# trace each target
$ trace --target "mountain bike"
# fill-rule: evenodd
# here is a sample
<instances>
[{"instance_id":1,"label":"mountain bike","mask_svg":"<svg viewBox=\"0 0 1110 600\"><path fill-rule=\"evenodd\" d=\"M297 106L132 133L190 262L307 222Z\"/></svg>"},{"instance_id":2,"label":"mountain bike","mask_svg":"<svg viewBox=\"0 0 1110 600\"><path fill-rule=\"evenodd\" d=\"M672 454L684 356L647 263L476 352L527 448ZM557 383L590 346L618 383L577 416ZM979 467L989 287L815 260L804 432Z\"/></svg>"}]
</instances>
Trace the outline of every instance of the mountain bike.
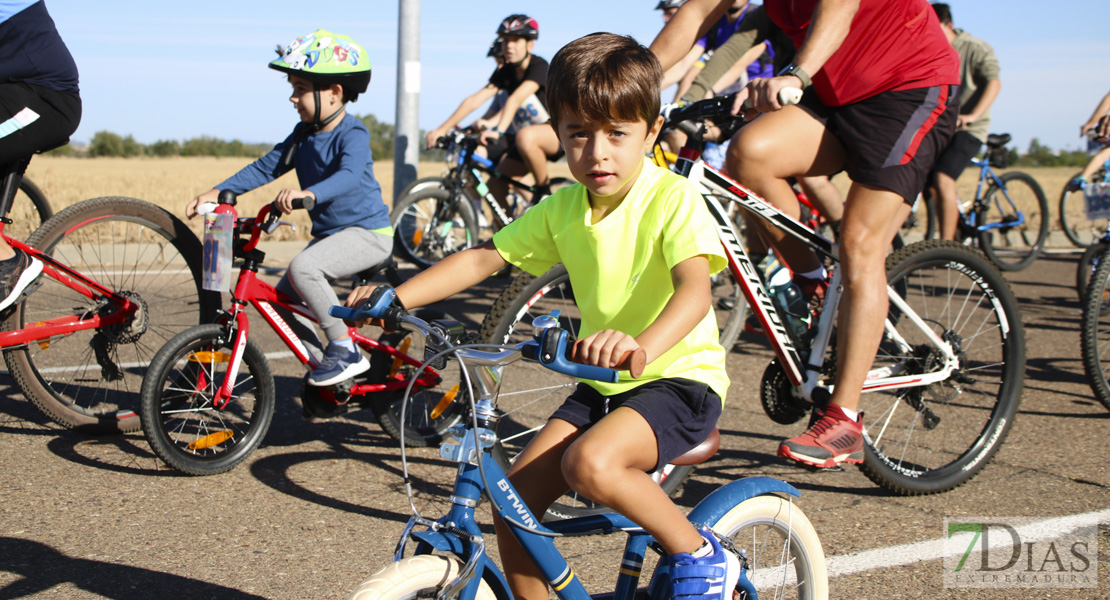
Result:
<instances>
[{"instance_id":1,"label":"mountain bike","mask_svg":"<svg viewBox=\"0 0 1110 600\"><path fill-rule=\"evenodd\" d=\"M668 573L663 560L656 569L646 589L637 589L648 547L662 553L648 534L624 516L608 513L542 523L521 501L494 454L501 412L497 409L499 384L504 382L504 367L525 358L569 376L617 381L617 371L572 363L566 357L568 333L557 326L557 318L537 318L534 337L515 345L483 351L484 346L459 344L459 337L440 336L442 330L410 315L392 303L396 293L379 287L361 310L334 307L331 314L354 320L383 317L394 327L418 332L430 340L438 338L434 359L457 362L468 385L463 397L471 407L441 448L441 456L458 464L449 512L437 520L421 515L406 484L414 514L404 527L391 565L368 578L348 597L354 600L385 600L416 597L508 599L512 597L504 575L489 555L475 511L484 496L538 566L560 599L585 600L591 598L554 543L560 537L625 533L628 537L620 560L615 590L603 597L621 600L669 598ZM727 551L736 553L743 570L735 593L741 598L772 597L827 598L827 568L818 535L793 499L801 494L790 485L772 478L754 477L733 481L713 491L688 513L689 520L712 531ZM706 460L717 449L713 445L691 459ZM407 484L409 471L402 446L402 466Z\"/></svg>"},{"instance_id":2,"label":"mountain bike","mask_svg":"<svg viewBox=\"0 0 1110 600\"><path fill-rule=\"evenodd\" d=\"M398 255L423 269L452 253L478 244L482 240L480 220L486 218L480 212L484 206L490 212L493 226L499 229L511 222L528 208L535 188L496 171L494 163L476 152L479 143L478 138L459 129L437 140L436 147L447 151L448 162L454 164L444 176L418 179L403 190L391 212L391 220L395 233L395 250ZM503 207L493 196L486 183L490 177L511 185L507 208ZM565 178L552 178L549 188L553 191L574 182ZM527 198L519 192L527 192Z\"/></svg>"},{"instance_id":3,"label":"mountain bike","mask_svg":"<svg viewBox=\"0 0 1110 600\"><path fill-rule=\"evenodd\" d=\"M1110 245L1099 244L1090 248L1098 247L1103 251L1094 262L1097 266L1094 271L1082 302L1083 310L1081 320L1081 355L1087 379L1097 400L1110 410L1110 382L1107 377L1110 372Z\"/></svg>"},{"instance_id":4,"label":"mountain bike","mask_svg":"<svg viewBox=\"0 0 1110 600\"><path fill-rule=\"evenodd\" d=\"M861 468L873 482L898 493L911 495L941 492L969 481L992 457L1010 429L1023 386L1025 355L1023 327L1013 294L1000 272L978 251L958 243L937 240L907 245L887 256L889 310L881 344L860 402L865 428L865 460ZM739 320L748 308L756 315L776 356L764 372L760 398L766 413L779 424L792 424L803 418L814 405L827 401L835 369L835 318L840 278L836 246L700 159L698 136L691 136L679 155L678 171L696 184L715 220L728 263L726 291L714 290L718 298L730 298L733 303L715 303L719 324ZM830 289L815 325L801 328L777 304L745 251L722 198L808 245L831 266ZM572 290L556 268L530 283L510 286L494 304L483 326L483 340L520 340L539 311L561 309L560 324L576 328ZM530 405L533 414L551 414L572 383L553 375L533 374L511 390L521 405ZM665 127L711 117L733 132L741 124L729 114L733 97L727 96L694 103L671 112Z\"/></svg>"},{"instance_id":5,"label":"mountain bike","mask_svg":"<svg viewBox=\"0 0 1110 600\"><path fill-rule=\"evenodd\" d=\"M283 315L297 314L316 321L309 308L256 278L266 254L255 247L262 232L271 233L280 225L280 211L266 204L255 217L236 218L234 256L242 260L228 310L221 312L215 322L186 329L165 343L155 354L142 387L140 411L143 431L154 452L168 465L191 475L210 475L228 471L247 458L259 446L269 428L275 405L275 384L268 360L251 336L248 306L254 307L294 356L311 371L319 362ZM351 328L350 335L358 347L370 354L371 368L364 374L332 386L318 387L307 384L307 372L301 391L302 406L310 417L329 418L342 415L355 406L368 407L385 431L395 437L404 437L410 445L438 444L441 434L460 417L448 400L458 391L456 374L430 369L418 378L409 401L423 403L402 419L400 406L410 375L423 361L423 341L404 334L386 333L374 340ZM358 275L363 283L382 271L395 284L399 283L390 258ZM234 208L236 196L224 190L218 203ZM432 418L428 413L446 398L448 409ZM312 208L312 198L295 201L296 208Z\"/></svg>"},{"instance_id":6,"label":"mountain bike","mask_svg":"<svg viewBox=\"0 0 1110 600\"><path fill-rule=\"evenodd\" d=\"M1023 172L1009 171L1001 175L996 175L991 167L1004 168L1008 167L1008 152L1005 147L1012 137L1008 134L990 134L987 141L987 151L984 158L971 160L971 164L979 169L976 192L970 201L958 201L957 240L979 247L998 268L1007 271L1021 270L1029 266L1042 252L1048 235L1049 215L1048 203L1040 186L1033 177ZM935 237L937 229L936 200L927 189L915 201L912 212L903 226L903 232L918 231L926 241Z\"/></svg>"},{"instance_id":7,"label":"mountain bike","mask_svg":"<svg viewBox=\"0 0 1110 600\"><path fill-rule=\"evenodd\" d=\"M1098 242L1108 230L1108 218L1104 216L1092 219L1088 217L1085 196L1083 189L1069 191L1066 184L1059 199L1059 221L1065 235L1076 247L1085 248ZM1110 158L1104 165L1100 168L1088 179L1091 184L1110 184ZM1069 182L1080 174L1076 173Z\"/></svg>"},{"instance_id":8,"label":"mountain bike","mask_svg":"<svg viewBox=\"0 0 1110 600\"><path fill-rule=\"evenodd\" d=\"M8 370L27 399L57 424L90 433L111 433L138 430L139 388L154 350L180 331L214 317L219 297L201 289L201 244L189 227L166 211L145 201L117 196L85 200L54 215L23 242L4 233L6 243L43 262L43 273L24 293L23 300L0 313L4 322L0 340ZM28 195L36 208L35 188L20 184L30 157L3 167L2 215L17 198L16 189L33 190Z\"/></svg>"}]
</instances>

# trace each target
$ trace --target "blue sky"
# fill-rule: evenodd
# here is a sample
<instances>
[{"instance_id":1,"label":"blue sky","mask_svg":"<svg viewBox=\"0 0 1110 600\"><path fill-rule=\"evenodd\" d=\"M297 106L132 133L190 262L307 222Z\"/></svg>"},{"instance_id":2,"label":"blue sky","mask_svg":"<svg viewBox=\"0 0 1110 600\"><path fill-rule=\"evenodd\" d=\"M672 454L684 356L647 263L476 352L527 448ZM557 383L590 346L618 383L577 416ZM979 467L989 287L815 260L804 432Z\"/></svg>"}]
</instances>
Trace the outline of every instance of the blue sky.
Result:
<instances>
[{"instance_id":1,"label":"blue sky","mask_svg":"<svg viewBox=\"0 0 1110 600\"><path fill-rule=\"evenodd\" d=\"M369 92L350 108L356 115L373 114L381 121L394 122L398 1L386 0L343 3L296 2L285 0L196 0L186 3L143 0L47 0L47 5L80 68L84 115L74 141L88 141L96 131L107 130L148 143L163 139L181 140L204 135L253 142L277 142L289 132L297 119L287 99L289 88L282 75L266 68L274 47L320 27L349 35L368 49L374 70ZM993 111L992 131L1012 133L1016 147L1024 151L1033 137L1056 149L1081 147L1078 129L1110 87L1110 37L1104 33L1110 10L1107 0L952 0L955 24L992 44L1001 61L1003 89ZM535 53L549 59L560 46L582 35L602 30L631 35L648 45L663 24L653 0L565 0L534 2L424 0L421 7L421 82L420 127L428 130L443 121L463 98L483 86L494 65L485 55L500 20L513 12L525 12L539 20L541 33Z\"/></svg>"}]
</instances>

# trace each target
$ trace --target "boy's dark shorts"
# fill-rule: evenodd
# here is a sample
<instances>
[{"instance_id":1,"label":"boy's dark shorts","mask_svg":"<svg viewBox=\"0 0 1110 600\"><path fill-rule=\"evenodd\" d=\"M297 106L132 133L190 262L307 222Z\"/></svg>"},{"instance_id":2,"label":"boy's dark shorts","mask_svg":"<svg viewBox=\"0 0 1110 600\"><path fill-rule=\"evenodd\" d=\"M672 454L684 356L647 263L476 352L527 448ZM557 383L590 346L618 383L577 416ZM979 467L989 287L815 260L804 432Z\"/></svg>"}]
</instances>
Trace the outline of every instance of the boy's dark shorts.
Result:
<instances>
[{"instance_id":1,"label":"boy's dark shorts","mask_svg":"<svg viewBox=\"0 0 1110 600\"><path fill-rule=\"evenodd\" d=\"M806 91L799 106L824 125L843 145L845 152L845 168L853 182L895 191L911 204L924 186L935 160L946 146L955 129L958 106L958 86L945 86L883 92L855 103L837 107L824 107L812 87Z\"/></svg>"},{"instance_id":2,"label":"boy's dark shorts","mask_svg":"<svg viewBox=\"0 0 1110 600\"><path fill-rule=\"evenodd\" d=\"M966 131L957 131L954 135L937 160L933 168L934 173L942 173L956 180L970 162L979 152L982 146L982 142Z\"/></svg>"},{"instance_id":3,"label":"boy's dark shorts","mask_svg":"<svg viewBox=\"0 0 1110 600\"><path fill-rule=\"evenodd\" d=\"M709 437L716 425L722 410L722 399L706 384L687 379L671 378L650 381L631 390L607 398L587 384L579 383L576 389L550 417L562 419L582 429L586 429L620 406L625 406L634 410L646 420L656 436L658 455L657 469L692 449Z\"/></svg>"}]
</instances>

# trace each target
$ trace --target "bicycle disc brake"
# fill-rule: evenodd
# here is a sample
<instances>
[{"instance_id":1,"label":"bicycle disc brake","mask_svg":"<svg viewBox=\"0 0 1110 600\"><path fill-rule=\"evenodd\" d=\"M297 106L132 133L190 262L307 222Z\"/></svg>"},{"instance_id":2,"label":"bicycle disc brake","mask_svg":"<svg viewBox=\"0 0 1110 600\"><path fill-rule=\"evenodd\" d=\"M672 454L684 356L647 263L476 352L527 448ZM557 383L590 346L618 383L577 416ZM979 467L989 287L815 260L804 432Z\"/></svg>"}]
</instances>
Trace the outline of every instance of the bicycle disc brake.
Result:
<instances>
[{"instance_id":1,"label":"bicycle disc brake","mask_svg":"<svg viewBox=\"0 0 1110 600\"><path fill-rule=\"evenodd\" d=\"M795 396L793 387L777 359L773 359L768 365L763 375L760 387L760 393L761 403L766 414L774 421L781 424L792 424L797 422L809 413L811 404L804 399Z\"/></svg>"}]
</instances>

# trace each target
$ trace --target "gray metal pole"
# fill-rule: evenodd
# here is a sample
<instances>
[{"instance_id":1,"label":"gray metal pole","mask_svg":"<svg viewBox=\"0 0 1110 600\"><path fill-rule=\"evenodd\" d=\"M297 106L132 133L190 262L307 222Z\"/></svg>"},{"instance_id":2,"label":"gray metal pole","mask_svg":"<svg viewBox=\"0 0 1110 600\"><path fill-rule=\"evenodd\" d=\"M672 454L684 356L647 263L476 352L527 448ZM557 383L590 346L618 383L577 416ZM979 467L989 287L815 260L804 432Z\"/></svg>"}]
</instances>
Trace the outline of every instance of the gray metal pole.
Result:
<instances>
[{"instance_id":1,"label":"gray metal pole","mask_svg":"<svg viewBox=\"0 0 1110 600\"><path fill-rule=\"evenodd\" d=\"M416 179L420 146L418 118L419 96L421 79L419 53L419 40L420 0L399 0L398 52L394 152L394 201L396 201L401 190Z\"/></svg>"}]
</instances>

